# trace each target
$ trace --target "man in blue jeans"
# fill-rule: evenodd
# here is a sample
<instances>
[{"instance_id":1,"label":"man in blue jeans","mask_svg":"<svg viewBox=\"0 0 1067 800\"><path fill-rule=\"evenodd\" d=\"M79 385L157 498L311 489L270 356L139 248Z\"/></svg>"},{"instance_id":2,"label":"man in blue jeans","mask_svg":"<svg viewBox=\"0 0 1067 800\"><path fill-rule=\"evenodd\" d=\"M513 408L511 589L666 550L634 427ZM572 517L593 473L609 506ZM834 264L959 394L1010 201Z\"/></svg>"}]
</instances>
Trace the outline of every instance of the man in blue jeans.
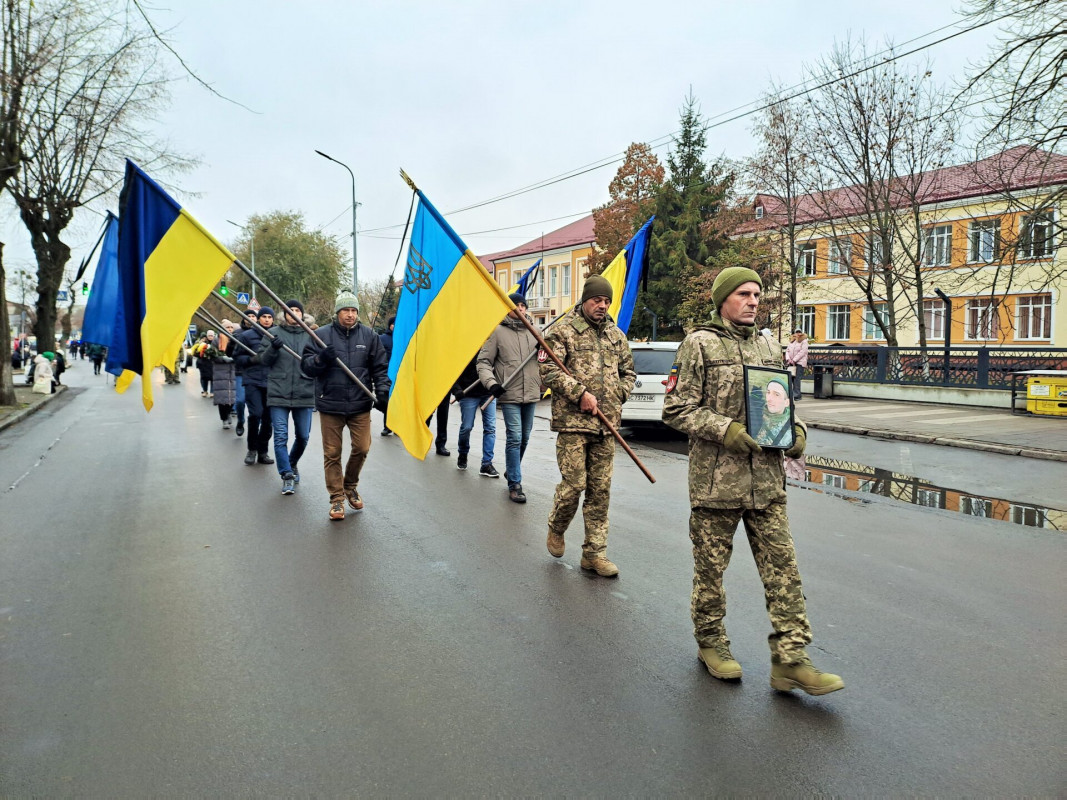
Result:
<instances>
[{"instance_id":1,"label":"man in blue jeans","mask_svg":"<svg viewBox=\"0 0 1067 800\"><path fill-rule=\"evenodd\" d=\"M458 452L457 469L467 470L468 456L470 448L470 436L479 407L489 398L489 404L481 412L483 429L481 466L479 472L482 477L499 478L499 474L492 463L495 449L495 435L496 405L489 392L478 382L476 356L467 366L454 385L452 392L460 404L461 420L458 441ZM464 394L464 389L473 383L477 385L468 393Z\"/></svg>"},{"instance_id":2,"label":"man in blue jeans","mask_svg":"<svg viewBox=\"0 0 1067 800\"><path fill-rule=\"evenodd\" d=\"M273 432L273 442L276 466L282 481L282 495L292 495L299 480L298 462L309 440L314 404L314 380L302 372L299 360L283 350L286 345L300 355L311 340L310 336L297 322L297 318L302 318L303 308L301 301L293 299L286 302L290 312L284 312L284 323L271 329L275 336L273 341L264 336L261 348L252 361L270 369L267 381L267 400ZM289 416L292 416L295 440L291 450L288 446Z\"/></svg>"},{"instance_id":3,"label":"man in blue jeans","mask_svg":"<svg viewBox=\"0 0 1067 800\"><path fill-rule=\"evenodd\" d=\"M506 477L508 484L509 500L518 503L526 503L526 497L522 488L521 462L531 435L536 405L542 393L538 363L532 355L539 349L536 339L523 323L520 315L526 315L526 301L522 294L514 293L509 296L516 306L495 329L481 350L477 359L478 378L500 404L506 429Z\"/></svg>"}]
</instances>

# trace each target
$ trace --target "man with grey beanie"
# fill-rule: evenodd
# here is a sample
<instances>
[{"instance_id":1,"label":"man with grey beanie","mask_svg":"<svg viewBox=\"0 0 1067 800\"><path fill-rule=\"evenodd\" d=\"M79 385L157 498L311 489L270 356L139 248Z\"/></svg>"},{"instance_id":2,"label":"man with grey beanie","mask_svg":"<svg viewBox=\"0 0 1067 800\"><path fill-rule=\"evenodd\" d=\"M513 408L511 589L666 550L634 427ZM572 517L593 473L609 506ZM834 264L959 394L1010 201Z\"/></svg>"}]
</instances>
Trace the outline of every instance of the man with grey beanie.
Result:
<instances>
[{"instance_id":1,"label":"man with grey beanie","mask_svg":"<svg viewBox=\"0 0 1067 800\"><path fill-rule=\"evenodd\" d=\"M329 519L344 520L346 501L354 511L363 511L364 503L358 489L359 477L371 446L370 411L373 407L385 414L391 384L388 374L388 358L378 336L373 329L359 322L358 301L352 291L342 291L334 301L335 319L331 324L315 331L325 346L320 348L313 340L304 348L301 366L304 373L315 378L315 406L319 413L324 459L325 480L330 497ZM337 363L338 359L366 386L376 395L373 403ZM341 466L343 435L347 427L351 441L350 457L343 472Z\"/></svg>"}]
</instances>

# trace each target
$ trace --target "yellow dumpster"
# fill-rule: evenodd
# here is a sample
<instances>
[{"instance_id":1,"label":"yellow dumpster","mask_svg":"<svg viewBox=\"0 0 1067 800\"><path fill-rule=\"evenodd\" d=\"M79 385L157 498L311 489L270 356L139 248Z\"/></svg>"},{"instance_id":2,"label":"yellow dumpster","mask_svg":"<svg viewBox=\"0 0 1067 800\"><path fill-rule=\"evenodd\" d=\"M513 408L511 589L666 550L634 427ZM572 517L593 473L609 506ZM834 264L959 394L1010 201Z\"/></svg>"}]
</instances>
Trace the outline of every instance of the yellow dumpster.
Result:
<instances>
[{"instance_id":1,"label":"yellow dumpster","mask_svg":"<svg viewBox=\"0 0 1067 800\"><path fill-rule=\"evenodd\" d=\"M1067 376L1030 376L1027 382L1027 411L1033 414L1055 416L1067 416Z\"/></svg>"}]
</instances>

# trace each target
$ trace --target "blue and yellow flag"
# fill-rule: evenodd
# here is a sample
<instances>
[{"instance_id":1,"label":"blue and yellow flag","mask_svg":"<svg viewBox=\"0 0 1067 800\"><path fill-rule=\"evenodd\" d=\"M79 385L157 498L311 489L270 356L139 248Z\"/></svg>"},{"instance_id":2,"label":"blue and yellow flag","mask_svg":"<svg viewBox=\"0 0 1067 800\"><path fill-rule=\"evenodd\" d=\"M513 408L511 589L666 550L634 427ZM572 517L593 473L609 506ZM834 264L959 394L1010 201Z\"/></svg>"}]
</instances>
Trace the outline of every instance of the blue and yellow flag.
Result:
<instances>
[{"instance_id":1,"label":"blue and yellow flag","mask_svg":"<svg viewBox=\"0 0 1067 800\"><path fill-rule=\"evenodd\" d=\"M118 253L119 288L115 324L108 361L108 371L118 375L115 388L123 393L138 374L142 379L142 399L146 410L151 410L153 403L150 370L159 365L173 366L192 315L234 262L235 257L132 161L127 160L125 181L121 196Z\"/></svg>"},{"instance_id":2,"label":"blue and yellow flag","mask_svg":"<svg viewBox=\"0 0 1067 800\"><path fill-rule=\"evenodd\" d=\"M119 222L117 217L108 211L100 252L82 324L82 341L110 347L114 324L118 294L118 236Z\"/></svg>"},{"instance_id":3,"label":"blue and yellow flag","mask_svg":"<svg viewBox=\"0 0 1067 800\"><path fill-rule=\"evenodd\" d=\"M602 276L613 285L613 301L608 311L619 329L625 334L632 318L641 279L647 267L648 255L648 244L654 219L654 214L637 232L603 272Z\"/></svg>"},{"instance_id":4,"label":"blue and yellow flag","mask_svg":"<svg viewBox=\"0 0 1067 800\"><path fill-rule=\"evenodd\" d=\"M517 283L513 285L509 291L509 295L517 292L521 294L525 297L529 295L529 291L530 285L533 281L536 271L542 263L542 259L538 259L519 279Z\"/></svg>"},{"instance_id":5,"label":"blue and yellow flag","mask_svg":"<svg viewBox=\"0 0 1067 800\"><path fill-rule=\"evenodd\" d=\"M496 326L514 306L507 296L420 190L419 205L412 231L404 279L393 335L393 348L388 374L392 382L388 415L389 425L414 457L424 459L434 438L425 423Z\"/></svg>"}]
</instances>

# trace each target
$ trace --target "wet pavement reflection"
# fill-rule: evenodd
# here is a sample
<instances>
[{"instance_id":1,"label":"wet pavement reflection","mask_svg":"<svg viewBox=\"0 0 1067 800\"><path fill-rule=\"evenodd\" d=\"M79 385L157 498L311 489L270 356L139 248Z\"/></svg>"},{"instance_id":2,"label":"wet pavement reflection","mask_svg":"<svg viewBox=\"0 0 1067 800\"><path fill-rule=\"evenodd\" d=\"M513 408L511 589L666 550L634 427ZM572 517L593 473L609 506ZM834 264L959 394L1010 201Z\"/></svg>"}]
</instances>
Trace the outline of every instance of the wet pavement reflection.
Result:
<instances>
[{"instance_id":1,"label":"wet pavement reflection","mask_svg":"<svg viewBox=\"0 0 1067 800\"><path fill-rule=\"evenodd\" d=\"M978 494L936 484L921 477L895 472L861 463L822 456L811 455L802 458L805 481L789 480L789 484L805 489L824 492L850 502L863 502L862 497L836 493L842 491L870 494L918 506L956 512L968 516L1057 531L1067 530L1067 510L1004 498ZM630 429L632 439L654 448L682 454L689 452L686 437L670 429L650 427Z\"/></svg>"}]
</instances>

